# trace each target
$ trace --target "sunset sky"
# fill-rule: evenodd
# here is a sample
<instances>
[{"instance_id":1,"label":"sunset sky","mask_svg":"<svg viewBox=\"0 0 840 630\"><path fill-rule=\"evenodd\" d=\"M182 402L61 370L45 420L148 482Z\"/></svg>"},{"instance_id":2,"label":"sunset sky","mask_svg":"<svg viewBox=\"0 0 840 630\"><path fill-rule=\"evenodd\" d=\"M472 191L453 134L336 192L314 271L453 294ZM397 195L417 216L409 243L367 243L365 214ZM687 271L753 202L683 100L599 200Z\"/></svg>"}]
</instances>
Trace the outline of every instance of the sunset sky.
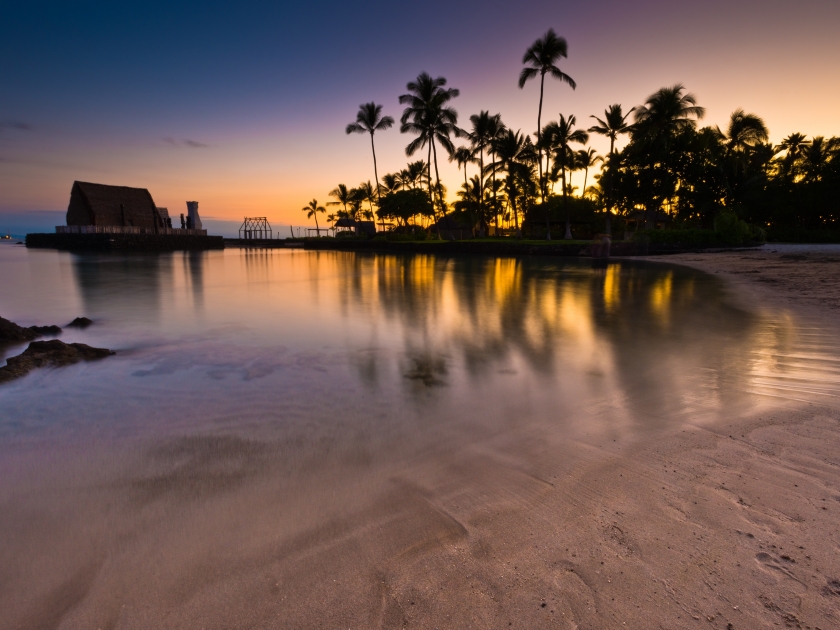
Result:
<instances>
[{"instance_id":1,"label":"sunset sky","mask_svg":"<svg viewBox=\"0 0 840 630\"><path fill-rule=\"evenodd\" d=\"M7 4L0 25L0 223L36 211L65 211L74 179L149 188L157 204L183 213L186 199L199 199L202 217L238 221L245 215L265 215L277 223L304 223L300 208L314 197L322 204L338 182L353 186L374 177L368 137L344 134L360 103L374 100L397 119L402 111L396 99L420 71L447 78L462 94L453 104L463 125L482 108L500 114L509 127L535 132L539 84L535 80L520 91L516 83L524 50L551 26L569 41L569 58L560 66L577 81L577 91L555 81L547 81L543 123L573 113L584 128L612 102L631 108L661 86L682 82L708 110L704 124L723 126L732 110L741 107L764 117L775 143L793 130L812 135L840 135L840 4L837 0L692 2L656 0L631 3L616 0L507 2L343 3L315 1L303 3L133 3L56 2ZM406 166L405 145L412 139L395 129L376 135L380 175ZM453 196L463 176L441 155L444 182ZM603 153L608 142L593 136L590 145Z\"/></svg>"}]
</instances>

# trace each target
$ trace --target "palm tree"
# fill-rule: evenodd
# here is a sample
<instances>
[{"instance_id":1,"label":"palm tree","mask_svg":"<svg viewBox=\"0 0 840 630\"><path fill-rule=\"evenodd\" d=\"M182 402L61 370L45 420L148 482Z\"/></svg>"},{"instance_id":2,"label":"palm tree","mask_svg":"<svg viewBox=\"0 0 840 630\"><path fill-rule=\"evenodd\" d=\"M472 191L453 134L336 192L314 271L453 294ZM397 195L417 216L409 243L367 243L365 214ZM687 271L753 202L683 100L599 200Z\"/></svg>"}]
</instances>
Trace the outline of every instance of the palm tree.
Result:
<instances>
[{"instance_id":1,"label":"palm tree","mask_svg":"<svg viewBox=\"0 0 840 630\"><path fill-rule=\"evenodd\" d=\"M782 161L783 171L787 176L793 174L793 167L797 159L803 151L810 143L807 139L806 135L799 133L792 133L784 139L776 149L778 151L785 151L786 155Z\"/></svg>"},{"instance_id":2,"label":"palm tree","mask_svg":"<svg viewBox=\"0 0 840 630\"><path fill-rule=\"evenodd\" d=\"M576 122L576 116L570 115L568 119L561 113L560 118L556 125L556 129L552 138L555 155L555 170L559 165L562 175L562 189L566 221L565 240L572 240L568 208L566 171L568 167L574 168L575 160L575 154L570 145L572 143L585 144L588 140L588 134L580 129L574 129ZM548 208L546 208L546 220L548 226Z\"/></svg>"},{"instance_id":3,"label":"palm tree","mask_svg":"<svg viewBox=\"0 0 840 630\"><path fill-rule=\"evenodd\" d=\"M579 150L576 155L579 168L582 168L585 172L585 177L581 196L583 197L587 189L586 185L588 177L588 170L604 160L602 157L597 155L594 149L589 148Z\"/></svg>"},{"instance_id":4,"label":"palm tree","mask_svg":"<svg viewBox=\"0 0 840 630\"><path fill-rule=\"evenodd\" d=\"M346 126L346 134L369 132L373 156L375 175L375 180L377 183L377 198L379 198L379 184L374 144L374 135L375 131L386 130L393 126L394 122L393 118L389 116L381 116L383 106L371 102L360 105L355 124L351 123Z\"/></svg>"},{"instance_id":5,"label":"palm tree","mask_svg":"<svg viewBox=\"0 0 840 630\"><path fill-rule=\"evenodd\" d=\"M480 193L479 197L480 211L481 217L485 216L483 205L484 197L484 152L489 148L494 135L498 135L499 130L503 127L500 114L491 116L487 110L482 110L479 114L470 116L471 130L466 132L462 132L469 140L473 153L479 156L479 180Z\"/></svg>"},{"instance_id":6,"label":"palm tree","mask_svg":"<svg viewBox=\"0 0 840 630\"><path fill-rule=\"evenodd\" d=\"M336 199L336 201L327 202L326 206L342 205L345 215L347 214L347 204L352 201L353 193L353 189L348 189L345 184L339 184L336 188L329 192L328 194Z\"/></svg>"},{"instance_id":7,"label":"palm tree","mask_svg":"<svg viewBox=\"0 0 840 630\"><path fill-rule=\"evenodd\" d=\"M319 236L320 234L317 216L318 213L326 213L326 209L322 206L318 205L317 199L312 199L307 206L302 207L302 211L307 212L307 218L314 218L316 223L316 231Z\"/></svg>"},{"instance_id":8,"label":"palm tree","mask_svg":"<svg viewBox=\"0 0 840 630\"><path fill-rule=\"evenodd\" d=\"M681 83L668 87L662 88L648 97L645 104L637 108L635 115L635 123L632 133L634 140L638 140L640 145L646 146L649 155L648 162L649 180L651 189L648 194L648 201L645 205L645 226L650 227L655 218L654 196L653 185L654 179L653 175L658 156L670 151L671 141L678 132L696 127L696 121L705 115L705 108L697 105L696 97L689 93L684 93L685 88Z\"/></svg>"},{"instance_id":9,"label":"palm tree","mask_svg":"<svg viewBox=\"0 0 840 630\"><path fill-rule=\"evenodd\" d=\"M546 192L542 166L541 118L544 90L544 80L546 73L568 84L573 89L577 88L574 80L558 68L556 64L562 58L567 58L568 46L565 39L557 36L553 29L549 29L543 37L536 40L526 51L521 62L530 66L523 69L520 74L518 84L521 90L527 81L539 75L541 80L540 85L540 97L538 113L537 138L540 186L543 203L545 201ZM550 241L550 231L547 235Z\"/></svg>"},{"instance_id":10,"label":"palm tree","mask_svg":"<svg viewBox=\"0 0 840 630\"><path fill-rule=\"evenodd\" d=\"M410 182L411 188L413 189L422 184L422 181L427 169L426 163L422 160L419 160L408 164L407 168L403 171L407 176L407 181Z\"/></svg>"},{"instance_id":11,"label":"palm tree","mask_svg":"<svg viewBox=\"0 0 840 630\"><path fill-rule=\"evenodd\" d=\"M722 138L725 142L727 153L745 149L767 141L769 134L764 122L758 115L745 113L743 109L738 109L731 114L726 134L721 133Z\"/></svg>"},{"instance_id":12,"label":"palm tree","mask_svg":"<svg viewBox=\"0 0 840 630\"><path fill-rule=\"evenodd\" d=\"M632 130L632 126L626 122L627 117L637 108L632 108L624 115L621 104L612 104L604 112L604 119L591 115L599 124L589 128L588 131L610 138L610 154L614 153L615 147L615 143L619 135L628 133Z\"/></svg>"},{"instance_id":13,"label":"palm tree","mask_svg":"<svg viewBox=\"0 0 840 630\"><path fill-rule=\"evenodd\" d=\"M328 223L332 224L330 228L331 229L332 229L334 234L335 228L334 223L336 222L337 218L335 214L332 213L327 215L327 217Z\"/></svg>"},{"instance_id":14,"label":"palm tree","mask_svg":"<svg viewBox=\"0 0 840 630\"><path fill-rule=\"evenodd\" d=\"M610 150L608 156L615 155L615 144L619 135L630 133L633 126L625 121L636 108L632 108L624 115L621 104L611 104L604 112L604 119L591 115L599 124L589 128L589 132L605 136L610 139ZM610 202L612 190L612 173L608 173L606 179L605 197L606 219L606 233L611 235L611 219Z\"/></svg>"},{"instance_id":15,"label":"palm tree","mask_svg":"<svg viewBox=\"0 0 840 630\"><path fill-rule=\"evenodd\" d=\"M386 194L389 193L396 192L400 188L402 183L400 177L398 173L388 173L383 176L382 182L381 186L385 188Z\"/></svg>"},{"instance_id":16,"label":"palm tree","mask_svg":"<svg viewBox=\"0 0 840 630\"><path fill-rule=\"evenodd\" d=\"M357 194L360 201L367 201L369 204L371 213L373 209L372 203L375 198L373 188L370 181L360 183L358 187L355 190Z\"/></svg>"},{"instance_id":17,"label":"palm tree","mask_svg":"<svg viewBox=\"0 0 840 630\"><path fill-rule=\"evenodd\" d=\"M495 159L487 168L507 172L508 198L512 207L517 235L520 235L516 202L515 181L517 174L521 175L523 171L527 171L537 158L533 145L528 136L523 136L519 130L515 132L506 128L492 143L493 154Z\"/></svg>"},{"instance_id":18,"label":"palm tree","mask_svg":"<svg viewBox=\"0 0 840 630\"><path fill-rule=\"evenodd\" d=\"M680 83L673 86L662 88L648 97L645 104L636 108L634 131L634 135L646 136L655 138L668 137L681 130L695 127L697 119L702 119L705 114L705 108L697 105L695 96L689 93L684 95L685 87Z\"/></svg>"},{"instance_id":19,"label":"palm tree","mask_svg":"<svg viewBox=\"0 0 840 630\"><path fill-rule=\"evenodd\" d=\"M423 72L415 80L407 84L408 93L399 96L399 102L407 106L402 114L400 132L405 133L413 133L419 136L406 147L406 155L411 156L419 149L428 147L428 176L430 200L434 210L435 200L432 191L431 163L434 156L437 185L433 188L441 189L436 153L436 141L450 153L454 151L450 135L460 136L460 131L457 127L457 112L452 108L447 106L448 102L459 95L459 90L452 88L443 89L448 81L443 77L433 78L427 73Z\"/></svg>"}]
</instances>

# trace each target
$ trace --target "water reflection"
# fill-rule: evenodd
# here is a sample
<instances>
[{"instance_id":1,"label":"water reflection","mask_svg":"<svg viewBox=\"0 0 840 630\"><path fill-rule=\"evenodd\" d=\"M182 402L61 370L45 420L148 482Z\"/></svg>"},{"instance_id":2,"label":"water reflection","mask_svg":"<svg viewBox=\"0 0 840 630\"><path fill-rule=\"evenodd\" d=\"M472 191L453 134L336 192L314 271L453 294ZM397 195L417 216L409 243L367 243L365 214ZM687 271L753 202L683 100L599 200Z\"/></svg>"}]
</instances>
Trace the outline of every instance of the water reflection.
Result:
<instances>
[{"instance_id":1,"label":"water reflection","mask_svg":"<svg viewBox=\"0 0 840 630\"><path fill-rule=\"evenodd\" d=\"M352 272L337 274L342 314L396 325L404 356L400 368L405 378L430 385L445 384L447 365L462 363L472 382L521 373L544 379L544 385L554 391L558 407L608 398L615 404L637 408L652 419L722 407L749 388L756 347L776 346L792 333L777 321L771 334L762 319L728 304L716 279L679 267L615 261L602 269L575 261L529 259L439 258L431 256L349 256L338 253L332 262L338 267L349 266ZM368 352L355 361L364 382L375 385L374 375L388 372L384 364L392 359L385 353ZM320 265L327 263L330 255L321 254Z\"/></svg>"},{"instance_id":2,"label":"water reflection","mask_svg":"<svg viewBox=\"0 0 840 630\"><path fill-rule=\"evenodd\" d=\"M80 255L72 254L72 265L75 281L82 299L85 312L94 317L113 310L116 304L125 316L130 318L137 317L160 319L162 293L170 291L173 280L173 255L141 255L133 256L84 254Z\"/></svg>"}]
</instances>

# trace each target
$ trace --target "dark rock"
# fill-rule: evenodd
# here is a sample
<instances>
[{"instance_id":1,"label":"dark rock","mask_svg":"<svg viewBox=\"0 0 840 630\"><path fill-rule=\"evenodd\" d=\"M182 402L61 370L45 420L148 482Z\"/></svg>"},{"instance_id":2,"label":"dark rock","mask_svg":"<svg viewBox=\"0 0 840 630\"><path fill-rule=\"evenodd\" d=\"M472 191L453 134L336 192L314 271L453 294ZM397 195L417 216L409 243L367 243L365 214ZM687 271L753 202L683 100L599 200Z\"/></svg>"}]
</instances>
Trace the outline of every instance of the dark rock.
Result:
<instances>
[{"instance_id":1,"label":"dark rock","mask_svg":"<svg viewBox=\"0 0 840 630\"><path fill-rule=\"evenodd\" d=\"M4 318L0 317L0 344L9 344L35 340L40 334L32 329L22 327Z\"/></svg>"},{"instance_id":2,"label":"dark rock","mask_svg":"<svg viewBox=\"0 0 840 630\"><path fill-rule=\"evenodd\" d=\"M42 367L60 367L86 361L101 359L116 353L110 350L101 348L96 348L80 343L67 344L59 340L52 340L48 341L33 341L23 353L17 356L8 358L6 366L0 368L0 383L12 380L23 376L34 369Z\"/></svg>"},{"instance_id":3,"label":"dark rock","mask_svg":"<svg viewBox=\"0 0 840 630\"><path fill-rule=\"evenodd\" d=\"M39 335L56 335L61 334L62 330L60 327L53 325L49 326L30 326L29 329L33 331Z\"/></svg>"},{"instance_id":4,"label":"dark rock","mask_svg":"<svg viewBox=\"0 0 840 630\"><path fill-rule=\"evenodd\" d=\"M71 322L67 326L69 327L86 328L94 322L88 318L84 317L77 317Z\"/></svg>"}]
</instances>

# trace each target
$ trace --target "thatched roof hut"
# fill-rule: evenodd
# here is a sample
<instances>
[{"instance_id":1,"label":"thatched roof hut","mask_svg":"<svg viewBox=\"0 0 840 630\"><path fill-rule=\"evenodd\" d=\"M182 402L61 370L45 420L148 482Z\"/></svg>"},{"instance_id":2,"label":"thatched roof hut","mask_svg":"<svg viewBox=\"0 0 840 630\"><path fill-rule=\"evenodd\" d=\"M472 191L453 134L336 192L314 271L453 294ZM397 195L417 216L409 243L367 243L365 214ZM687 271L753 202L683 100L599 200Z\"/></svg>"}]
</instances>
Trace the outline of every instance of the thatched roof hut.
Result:
<instances>
[{"instance_id":1,"label":"thatched roof hut","mask_svg":"<svg viewBox=\"0 0 840 630\"><path fill-rule=\"evenodd\" d=\"M164 227L164 222L156 207L151 195L147 189L105 185L76 181L73 185L66 217L68 226L87 226L91 225L102 226L127 226L149 228Z\"/></svg>"}]
</instances>

